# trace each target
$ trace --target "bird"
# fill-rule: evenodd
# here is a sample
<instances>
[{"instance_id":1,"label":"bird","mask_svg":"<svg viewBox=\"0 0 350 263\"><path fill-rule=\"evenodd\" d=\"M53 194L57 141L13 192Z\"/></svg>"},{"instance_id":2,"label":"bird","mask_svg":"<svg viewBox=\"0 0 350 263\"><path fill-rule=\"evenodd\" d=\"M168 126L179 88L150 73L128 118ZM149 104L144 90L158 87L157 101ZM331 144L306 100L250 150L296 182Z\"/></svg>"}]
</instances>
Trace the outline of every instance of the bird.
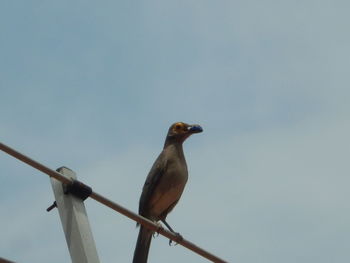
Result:
<instances>
[{"instance_id":1,"label":"bird","mask_svg":"<svg viewBox=\"0 0 350 263\"><path fill-rule=\"evenodd\" d=\"M155 161L150 170L145 181L139 203L139 214L155 222L163 222L168 229L172 232L180 235L174 231L166 221L167 214L176 206L182 194L188 179L188 171L183 149L183 143L190 135L204 131L201 126L197 124L189 124L182 122L176 122L170 126L165 140L163 149ZM139 231L138 237L133 258L133 263L146 263L147 261L152 237L154 232L141 225Z\"/></svg>"}]
</instances>

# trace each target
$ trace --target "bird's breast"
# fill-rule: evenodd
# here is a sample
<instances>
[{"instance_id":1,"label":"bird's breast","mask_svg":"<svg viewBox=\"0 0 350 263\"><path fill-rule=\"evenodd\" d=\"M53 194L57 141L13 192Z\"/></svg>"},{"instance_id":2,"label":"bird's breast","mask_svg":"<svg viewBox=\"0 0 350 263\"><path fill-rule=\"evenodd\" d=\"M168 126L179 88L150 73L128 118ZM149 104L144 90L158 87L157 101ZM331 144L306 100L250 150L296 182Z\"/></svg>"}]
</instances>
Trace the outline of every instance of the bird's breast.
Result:
<instances>
[{"instance_id":1,"label":"bird's breast","mask_svg":"<svg viewBox=\"0 0 350 263\"><path fill-rule=\"evenodd\" d=\"M179 200L181 196L187 181L188 177L187 165L179 160L170 160L167 164L167 168L161 179L153 196L151 202L151 208L153 216L159 216L171 206Z\"/></svg>"}]
</instances>

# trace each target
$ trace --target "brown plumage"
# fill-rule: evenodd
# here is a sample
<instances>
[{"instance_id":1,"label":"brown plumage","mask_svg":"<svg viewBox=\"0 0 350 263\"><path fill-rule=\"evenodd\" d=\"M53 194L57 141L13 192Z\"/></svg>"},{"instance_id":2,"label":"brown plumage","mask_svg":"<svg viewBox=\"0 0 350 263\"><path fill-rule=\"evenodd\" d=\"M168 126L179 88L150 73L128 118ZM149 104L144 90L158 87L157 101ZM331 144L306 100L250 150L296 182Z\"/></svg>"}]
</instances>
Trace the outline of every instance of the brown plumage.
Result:
<instances>
[{"instance_id":1,"label":"brown plumage","mask_svg":"<svg viewBox=\"0 0 350 263\"><path fill-rule=\"evenodd\" d=\"M161 221L173 232L171 228L165 221L167 215L174 207L180 198L186 184L188 176L187 166L182 145L185 140L192 134L202 132L202 128L198 125L191 125L181 122L177 122L170 126L164 145L163 150L154 163L146 179L140 199L139 206L139 214L155 222ZM133 263L146 263L147 259L153 232L142 226L141 225L136 246L134 253Z\"/></svg>"}]
</instances>

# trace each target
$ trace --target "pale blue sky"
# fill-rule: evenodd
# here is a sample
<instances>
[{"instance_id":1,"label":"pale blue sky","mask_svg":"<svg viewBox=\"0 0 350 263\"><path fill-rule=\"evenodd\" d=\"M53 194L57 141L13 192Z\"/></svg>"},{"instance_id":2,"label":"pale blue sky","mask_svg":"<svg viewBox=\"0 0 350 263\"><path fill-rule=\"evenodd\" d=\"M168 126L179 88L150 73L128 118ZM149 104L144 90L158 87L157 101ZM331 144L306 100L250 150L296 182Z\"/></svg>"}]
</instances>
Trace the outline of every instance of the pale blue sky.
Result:
<instances>
[{"instance_id":1,"label":"pale blue sky","mask_svg":"<svg viewBox=\"0 0 350 263\"><path fill-rule=\"evenodd\" d=\"M182 199L168 218L172 226L186 238L231 262L244 263L311 263L345 262L350 260L349 158L350 154L349 89L350 62L349 3L345 1L146 1L3 1L0 5L0 118L1 124L0 141L13 147L54 169L64 165L76 171L79 178L107 197L135 211L145 178L154 160L161 150L168 126L176 121L202 124L204 133L191 137L185 144L190 178ZM0 216L0 256L19 262L70 262L57 211L46 213L45 209L54 200L48 177L0 152L0 206L3 212ZM131 262L138 231L133 222L97 204L89 199L86 204L101 262ZM149 262L208 262L179 246L169 247L166 238L158 237L152 241Z\"/></svg>"}]
</instances>

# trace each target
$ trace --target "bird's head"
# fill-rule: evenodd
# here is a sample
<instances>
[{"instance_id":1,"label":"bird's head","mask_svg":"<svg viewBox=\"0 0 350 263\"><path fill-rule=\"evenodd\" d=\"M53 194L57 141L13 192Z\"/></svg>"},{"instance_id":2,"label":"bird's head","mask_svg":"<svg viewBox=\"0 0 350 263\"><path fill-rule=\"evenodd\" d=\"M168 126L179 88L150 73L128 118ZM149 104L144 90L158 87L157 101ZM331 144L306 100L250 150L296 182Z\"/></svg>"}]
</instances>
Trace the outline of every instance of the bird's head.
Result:
<instances>
[{"instance_id":1,"label":"bird's head","mask_svg":"<svg viewBox=\"0 0 350 263\"><path fill-rule=\"evenodd\" d=\"M181 122L177 122L173 124L169 128L166 140L166 142L175 142L182 143L191 135L195 133L199 133L203 131L202 127L200 125L194 124L192 125Z\"/></svg>"}]
</instances>

